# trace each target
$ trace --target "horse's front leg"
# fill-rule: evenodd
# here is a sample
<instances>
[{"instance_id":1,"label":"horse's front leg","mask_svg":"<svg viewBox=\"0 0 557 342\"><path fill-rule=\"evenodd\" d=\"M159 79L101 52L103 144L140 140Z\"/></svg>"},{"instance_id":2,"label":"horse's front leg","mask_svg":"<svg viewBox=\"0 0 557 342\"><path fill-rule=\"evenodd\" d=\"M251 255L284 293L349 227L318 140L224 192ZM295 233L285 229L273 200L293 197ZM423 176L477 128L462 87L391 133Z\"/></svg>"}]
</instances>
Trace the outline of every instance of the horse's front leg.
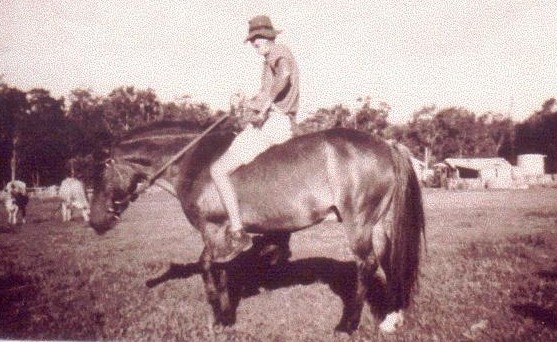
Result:
<instances>
[{"instance_id":1,"label":"horse's front leg","mask_svg":"<svg viewBox=\"0 0 557 342\"><path fill-rule=\"evenodd\" d=\"M230 298L228 272L226 264L224 265L213 265L214 271L217 276L216 277L220 306L221 313L220 317L220 321L223 325L228 326L234 324L236 319L236 315L235 308L232 306Z\"/></svg>"},{"instance_id":2,"label":"horse's front leg","mask_svg":"<svg viewBox=\"0 0 557 342\"><path fill-rule=\"evenodd\" d=\"M213 312L214 324L216 325L220 324L221 310L218 289L213 272L213 268L210 251L205 247L200 257L199 261L202 271L202 276L204 283L207 299L211 307Z\"/></svg>"},{"instance_id":3,"label":"horse's front leg","mask_svg":"<svg viewBox=\"0 0 557 342\"><path fill-rule=\"evenodd\" d=\"M233 324L235 321L235 313L230 303L228 288L228 278L225 268L212 263L212 256L210 250L206 247L201 254L199 262L202 270L202 276L208 301L213 311L214 325L219 326L223 325L225 326Z\"/></svg>"}]
</instances>

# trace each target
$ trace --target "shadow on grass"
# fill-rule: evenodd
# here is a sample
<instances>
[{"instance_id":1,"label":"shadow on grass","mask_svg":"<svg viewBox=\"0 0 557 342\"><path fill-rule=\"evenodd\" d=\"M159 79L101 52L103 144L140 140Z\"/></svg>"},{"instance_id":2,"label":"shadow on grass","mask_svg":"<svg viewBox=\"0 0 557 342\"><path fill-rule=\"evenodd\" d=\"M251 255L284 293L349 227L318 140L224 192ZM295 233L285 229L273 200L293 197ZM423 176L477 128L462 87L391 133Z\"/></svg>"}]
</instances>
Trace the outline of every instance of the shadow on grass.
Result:
<instances>
[{"instance_id":1,"label":"shadow on grass","mask_svg":"<svg viewBox=\"0 0 557 342\"><path fill-rule=\"evenodd\" d=\"M156 278L151 279L146 282L146 287L152 288L165 282L170 280L177 279L186 279L194 275L201 274L202 270L199 263L192 263L184 265L181 264L171 263L169 269L162 275Z\"/></svg>"},{"instance_id":2,"label":"shadow on grass","mask_svg":"<svg viewBox=\"0 0 557 342\"><path fill-rule=\"evenodd\" d=\"M19 233L20 228L21 230L21 225L13 226L15 225L0 225L0 234L14 234Z\"/></svg>"},{"instance_id":3,"label":"shadow on grass","mask_svg":"<svg viewBox=\"0 0 557 342\"><path fill-rule=\"evenodd\" d=\"M547 280L553 280L553 281L557 280L557 270L555 271L540 271L537 273L540 278Z\"/></svg>"},{"instance_id":4,"label":"shadow on grass","mask_svg":"<svg viewBox=\"0 0 557 342\"><path fill-rule=\"evenodd\" d=\"M526 303L528 304L513 305L512 307L514 311L523 316L534 320L553 329L557 329L557 312L542 307L536 304L532 303Z\"/></svg>"},{"instance_id":5,"label":"shadow on grass","mask_svg":"<svg viewBox=\"0 0 557 342\"><path fill-rule=\"evenodd\" d=\"M545 218L556 218L557 220L557 210L551 210L549 211L530 211L525 213L524 216L526 217Z\"/></svg>"},{"instance_id":6,"label":"shadow on grass","mask_svg":"<svg viewBox=\"0 0 557 342\"><path fill-rule=\"evenodd\" d=\"M37 288L32 279L19 274L10 273L0 276L0 323L1 331L9 336L21 330L26 326L31 323L31 315L28 308L21 303L33 301L37 294Z\"/></svg>"},{"instance_id":7,"label":"shadow on grass","mask_svg":"<svg viewBox=\"0 0 557 342\"><path fill-rule=\"evenodd\" d=\"M557 288L553 282L557 281L557 267L550 270L543 270L536 272L537 276L545 281L544 286L538 285L530 292L538 294L541 292L544 299L543 305L540 305L527 299L521 304L512 305L512 309L517 313L527 318L530 318L550 328L557 330L557 309L553 304L557 298L555 295Z\"/></svg>"},{"instance_id":8,"label":"shadow on grass","mask_svg":"<svg viewBox=\"0 0 557 342\"><path fill-rule=\"evenodd\" d=\"M289 261L285 258L274 258L267 255L261 256L256 247L230 263L221 265L213 264L217 267L225 267L228 272L228 288L233 311L235 313L241 299L258 295L261 289L272 290L300 285L310 285L316 283L324 283L343 301L343 313L352 312L352 300L355 294L356 266L355 262L343 262L328 258L311 258L293 261ZM203 272L200 263L180 264L173 263L165 273L158 277L147 281L146 286L151 288L173 279L186 279ZM367 300L372 313L375 317L382 318L387 312L387 306L385 301L384 288L376 277L369 280L370 284ZM290 256L288 250L286 255ZM234 316L231 323L235 321Z\"/></svg>"}]
</instances>

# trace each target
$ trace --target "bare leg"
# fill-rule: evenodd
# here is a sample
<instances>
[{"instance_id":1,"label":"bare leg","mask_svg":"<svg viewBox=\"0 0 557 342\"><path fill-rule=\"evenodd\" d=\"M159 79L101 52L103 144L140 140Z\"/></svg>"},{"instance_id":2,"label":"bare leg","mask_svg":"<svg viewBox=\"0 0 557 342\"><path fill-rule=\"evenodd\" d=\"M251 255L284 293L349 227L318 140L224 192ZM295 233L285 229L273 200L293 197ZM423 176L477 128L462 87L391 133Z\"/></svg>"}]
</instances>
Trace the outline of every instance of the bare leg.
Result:
<instances>
[{"instance_id":1,"label":"bare leg","mask_svg":"<svg viewBox=\"0 0 557 342\"><path fill-rule=\"evenodd\" d=\"M233 233L242 230L242 225L239 206L237 196L227 170L223 166L224 163L219 160L210 168L212 178L215 183L220 196L221 200L227 211L229 216L231 226L230 229Z\"/></svg>"},{"instance_id":2,"label":"bare leg","mask_svg":"<svg viewBox=\"0 0 557 342\"><path fill-rule=\"evenodd\" d=\"M230 222L230 228L226 233L226 249L218 250L214 255L214 262L227 262L233 259L242 252L246 251L252 247L251 237L244 232L240 214L239 204L235 190L229 176L231 170L229 165L234 165L231 161L227 159L225 155L211 166L210 170L212 178L216 186L223 204L228 214Z\"/></svg>"}]
</instances>

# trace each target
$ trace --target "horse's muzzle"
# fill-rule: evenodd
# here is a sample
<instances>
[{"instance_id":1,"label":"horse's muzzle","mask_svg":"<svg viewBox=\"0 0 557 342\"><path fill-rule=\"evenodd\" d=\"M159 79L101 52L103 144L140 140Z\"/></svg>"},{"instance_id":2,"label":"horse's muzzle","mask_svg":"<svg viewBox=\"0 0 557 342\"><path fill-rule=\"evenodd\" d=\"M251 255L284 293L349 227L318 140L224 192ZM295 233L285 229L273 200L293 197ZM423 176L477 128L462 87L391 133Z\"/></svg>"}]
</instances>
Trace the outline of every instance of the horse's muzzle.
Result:
<instances>
[{"instance_id":1,"label":"horse's muzzle","mask_svg":"<svg viewBox=\"0 0 557 342\"><path fill-rule=\"evenodd\" d=\"M95 231L98 235L102 235L113 228L114 224L109 222L109 221L102 222L98 222L92 219L89 221L90 225Z\"/></svg>"},{"instance_id":2,"label":"horse's muzzle","mask_svg":"<svg viewBox=\"0 0 557 342\"><path fill-rule=\"evenodd\" d=\"M116 210L113 206L94 205L98 203L92 203L94 204L91 208L90 220L89 223L91 227L95 230L97 234L101 235L105 233L109 230L113 228L120 220L120 211Z\"/></svg>"}]
</instances>

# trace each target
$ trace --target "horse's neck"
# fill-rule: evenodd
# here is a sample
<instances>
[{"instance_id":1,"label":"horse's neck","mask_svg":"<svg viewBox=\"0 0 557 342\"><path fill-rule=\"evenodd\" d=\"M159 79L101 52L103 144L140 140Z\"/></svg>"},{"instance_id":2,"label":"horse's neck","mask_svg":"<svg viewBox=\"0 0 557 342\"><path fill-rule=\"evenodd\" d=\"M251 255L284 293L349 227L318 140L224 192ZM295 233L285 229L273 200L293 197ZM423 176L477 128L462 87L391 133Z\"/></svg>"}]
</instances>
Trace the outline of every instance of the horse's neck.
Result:
<instances>
[{"instance_id":1,"label":"horse's neck","mask_svg":"<svg viewBox=\"0 0 557 342\"><path fill-rule=\"evenodd\" d=\"M151 146L149 140L146 140L144 144L138 144L122 148L117 151L118 159L122 160L129 164L138 173L142 174L150 183L159 187L171 193L176 197L176 190L185 174L192 175L197 175L198 171L202 170L208 166L214 158L223 153L229 146L234 136L233 132L217 132L219 133L209 134L181 155L179 159L169 164L167 163L175 157L193 139L170 139L165 143L159 143Z\"/></svg>"},{"instance_id":2,"label":"horse's neck","mask_svg":"<svg viewBox=\"0 0 557 342\"><path fill-rule=\"evenodd\" d=\"M138 174L145 178L146 186L156 186L168 192L174 196L176 196L176 185L178 180L177 163L166 164L175 155L167 155L161 156L159 155L155 158L138 158L136 154L131 154L129 155L122 155L117 158L132 168L136 174ZM148 159L149 163L145 163Z\"/></svg>"}]
</instances>

